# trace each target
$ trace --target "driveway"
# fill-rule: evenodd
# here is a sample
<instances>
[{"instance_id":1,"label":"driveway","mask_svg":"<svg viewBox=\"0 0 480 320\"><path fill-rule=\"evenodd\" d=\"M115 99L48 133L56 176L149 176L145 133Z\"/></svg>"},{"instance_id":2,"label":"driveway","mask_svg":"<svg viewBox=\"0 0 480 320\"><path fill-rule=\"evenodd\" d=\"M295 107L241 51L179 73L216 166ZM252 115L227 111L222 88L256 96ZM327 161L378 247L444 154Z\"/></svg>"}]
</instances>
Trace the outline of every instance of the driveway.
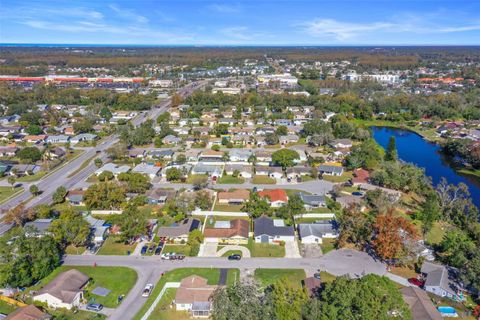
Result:
<instances>
[{"instance_id":1,"label":"driveway","mask_svg":"<svg viewBox=\"0 0 480 320\"><path fill-rule=\"evenodd\" d=\"M318 244L302 244L300 248L300 250L302 257L307 258L318 258L322 256L322 250L320 245Z\"/></svg>"},{"instance_id":2,"label":"driveway","mask_svg":"<svg viewBox=\"0 0 480 320\"><path fill-rule=\"evenodd\" d=\"M227 245L217 252L216 253L216 257L222 257L226 252L234 250L243 252L242 253L242 257L245 258L249 258L251 257L249 249L243 246L237 245Z\"/></svg>"},{"instance_id":3,"label":"driveway","mask_svg":"<svg viewBox=\"0 0 480 320\"><path fill-rule=\"evenodd\" d=\"M334 275L339 276L348 274L351 278L357 278L367 274L386 275L386 268L384 264L378 260L376 260L366 253L350 249L341 249L332 251L323 256L320 260L321 261L319 269L325 271Z\"/></svg>"},{"instance_id":4,"label":"driveway","mask_svg":"<svg viewBox=\"0 0 480 320\"><path fill-rule=\"evenodd\" d=\"M301 258L297 241L286 241L285 244L285 258Z\"/></svg>"},{"instance_id":5,"label":"driveway","mask_svg":"<svg viewBox=\"0 0 480 320\"><path fill-rule=\"evenodd\" d=\"M219 245L215 242L208 242L201 244L201 245L198 256L201 257L216 257L217 249L217 245Z\"/></svg>"}]
</instances>

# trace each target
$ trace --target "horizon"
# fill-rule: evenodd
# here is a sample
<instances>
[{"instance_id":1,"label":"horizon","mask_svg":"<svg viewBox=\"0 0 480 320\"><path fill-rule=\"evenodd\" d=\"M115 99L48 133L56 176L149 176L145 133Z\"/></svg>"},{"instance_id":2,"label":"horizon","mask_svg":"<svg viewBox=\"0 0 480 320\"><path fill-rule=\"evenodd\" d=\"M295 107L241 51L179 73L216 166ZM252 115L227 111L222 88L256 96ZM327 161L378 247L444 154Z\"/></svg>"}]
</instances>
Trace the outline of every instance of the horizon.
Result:
<instances>
[{"instance_id":1,"label":"horizon","mask_svg":"<svg viewBox=\"0 0 480 320\"><path fill-rule=\"evenodd\" d=\"M143 0L135 1L129 0L101 2L86 0L79 3L54 0L40 2L36 0L17 1L5 0L0 9L0 43L4 46L11 44L23 45L32 44L78 45L189 46L343 46L475 46L480 44L480 20L474 12L480 12L480 3L464 0L454 2L445 0L401 1L374 0L364 1L339 0L314 1L310 0L282 1L261 0L257 1L243 0L228 2L206 0L202 1L182 0L171 3Z\"/></svg>"}]
</instances>

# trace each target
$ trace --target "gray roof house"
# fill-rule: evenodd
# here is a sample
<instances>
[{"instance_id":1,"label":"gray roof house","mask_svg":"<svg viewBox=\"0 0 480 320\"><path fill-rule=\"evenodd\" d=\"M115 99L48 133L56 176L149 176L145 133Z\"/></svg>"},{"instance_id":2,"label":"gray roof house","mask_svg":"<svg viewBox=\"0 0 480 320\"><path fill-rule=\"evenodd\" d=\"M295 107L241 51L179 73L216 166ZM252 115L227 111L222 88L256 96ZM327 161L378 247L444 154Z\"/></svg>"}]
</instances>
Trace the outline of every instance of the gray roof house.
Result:
<instances>
[{"instance_id":1,"label":"gray roof house","mask_svg":"<svg viewBox=\"0 0 480 320\"><path fill-rule=\"evenodd\" d=\"M45 140L46 143L53 143L51 144L60 143L67 143L70 141L70 137L66 135L50 135L52 136L48 136Z\"/></svg>"},{"instance_id":2,"label":"gray roof house","mask_svg":"<svg viewBox=\"0 0 480 320\"><path fill-rule=\"evenodd\" d=\"M289 242L295 240L294 230L293 226L285 226L282 220L274 220L268 217L263 216L254 220L254 232L255 242L262 243L278 243L281 241Z\"/></svg>"},{"instance_id":3,"label":"gray roof house","mask_svg":"<svg viewBox=\"0 0 480 320\"><path fill-rule=\"evenodd\" d=\"M171 226L165 227L159 227L157 233L160 238L166 238L174 240L175 242L186 241L188 240L188 234L195 229L199 229L201 225L200 220L192 218L188 218L176 223L172 224Z\"/></svg>"},{"instance_id":4,"label":"gray roof house","mask_svg":"<svg viewBox=\"0 0 480 320\"><path fill-rule=\"evenodd\" d=\"M182 139L173 135L166 135L162 140L163 143L166 144L177 144L181 142L182 140Z\"/></svg>"},{"instance_id":5,"label":"gray roof house","mask_svg":"<svg viewBox=\"0 0 480 320\"><path fill-rule=\"evenodd\" d=\"M100 219L97 219L90 215L85 215L84 218L89 224L90 225L91 233L93 237L93 241L98 243L99 242L103 242L105 239L105 234L109 227L109 226L105 225L105 221Z\"/></svg>"},{"instance_id":6,"label":"gray roof house","mask_svg":"<svg viewBox=\"0 0 480 320\"><path fill-rule=\"evenodd\" d=\"M309 209L313 208L324 207L326 206L326 200L324 195L313 195L302 193L298 193L301 199L304 203L305 208Z\"/></svg>"},{"instance_id":7,"label":"gray roof house","mask_svg":"<svg viewBox=\"0 0 480 320\"><path fill-rule=\"evenodd\" d=\"M400 290L402 294L404 300L408 305L412 315L413 320L442 320L442 317L440 313L435 307L432 302L430 298L425 291L417 287L409 286L410 287L405 287Z\"/></svg>"},{"instance_id":8,"label":"gray roof house","mask_svg":"<svg viewBox=\"0 0 480 320\"><path fill-rule=\"evenodd\" d=\"M192 174L205 174L214 177L221 177L223 172L223 166L215 165L198 164L194 166L192 170Z\"/></svg>"},{"instance_id":9,"label":"gray roof house","mask_svg":"<svg viewBox=\"0 0 480 320\"><path fill-rule=\"evenodd\" d=\"M306 244L315 243L321 244L324 238L334 238L338 237L337 225L336 225L335 221L323 221L321 220L315 223L302 223L297 226L300 238L302 243Z\"/></svg>"},{"instance_id":10,"label":"gray roof house","mask_svg":"<svg viewBox=\"0 0 480 320\"><path fill-rule=\"evenodd\" d=\"M461 288L457 280L458 270L454 268L428 262L424 262L421 269L421 273L425 276L425 280L424 289L428 292L430 292L441 297L447 297L451 299L458 300L462 300L465 298L458 292Z\"/></svg>"},{"instance_id":11,"label":"gray roof house","mask_svg":"<svg viewBox=\"0 0 480 320\"><path fill-rule=\"evenodd\" d=\"M176 192L175 190L171 190L156 188L157 189L148 190L145 195L146 195L148 204L163 204L170 198L174 198Z\"/></svg>"},{"instance_id":12,"label":"gray roof house","mask_svg":"<svg viewBox=\"0 0 480 320\"><path fill-rule=\"evenodd\" d=\"M27 231L25 236L32 237L41 237L42 235L49 234L48 229L50 226L53 220L51 219L39 219L29 222L28 222L24 225L24 229L28 229L33 228L32 232Z\"/></svg>"},{"instance_id":13,"label":"gray roof house","mask_svg":"<svg viewBox=\"0 0 480 320\"><path fill-rule=\"evenodd\" d=\"M143 163L141 163L132 169L132 172L140 173L144 175L146 175L151 179L152 179L159 175L158 174L161 169L162 168L154 165Z\"/></svg>"},{"instance_id":14,"label":"gray roof house","mask_svg":"<svg viewBox=\"0 0 480 320\"><path fill-rule=\"evenodd\" d=\"M77 135L70 139L70 142L73 144L80 143L78 142L85 141L92 141L96 139L97 139L97 135L88 133L83 133L78 135Z\"/></svg>"},{"instance_id":15,"label":"gray roof house","mask_svg":"<svg viewBox=\"0 0 480 320\"><path fill-rule=\"evenodd\" d=\"M119 166L113 163L107 163L100 168L95 171L95 175L99 176L102 172L107 171L113 172L114 176L120 175L118 174L123 173L129 172L131 168L128 166L127 165Z\"/></svg>"},{"instance_id":16,"label":"gray roof house","mask_svg":"<svg viewBox=\"0 0 480 320\"><path fill-rule=\"evenodd\" d=\"M172 159L173 155L174 155L174 151L173 151L169 149L165 150L152 150L148 151L148 156L152 158L163 159Z\"/></svg>"},{"instance_id":17,"label":"gray roof house","mask_svg":"<svg viewBox=\"0 0 480 320\"><path fill-rule=\"evenodd\" d=\"M326 175L340 176L342 175L344 170L343 167L339 166L329 165L320 165L318 168L319 172Z\"/></svg>"}]
</instances>

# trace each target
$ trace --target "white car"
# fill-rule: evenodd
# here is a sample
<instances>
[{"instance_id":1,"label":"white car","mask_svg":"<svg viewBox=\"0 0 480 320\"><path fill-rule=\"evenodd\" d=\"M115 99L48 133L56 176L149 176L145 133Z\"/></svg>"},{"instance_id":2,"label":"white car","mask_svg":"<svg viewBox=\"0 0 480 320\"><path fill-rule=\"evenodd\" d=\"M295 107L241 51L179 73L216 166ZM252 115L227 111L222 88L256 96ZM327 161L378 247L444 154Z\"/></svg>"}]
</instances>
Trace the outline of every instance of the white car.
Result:
<instances>
[{"instance_id":1,"label":"white car","mask_svg":"<svg viewBox=\"0 0 480 320\"><path fill-rule=\"evenodd\" d=\"M149 297L149 296L151 293L153 289L154 285L150 283L148 284L147 284L142 293L142 297Z\"/></svg>"},{"instance_id":2,"label":"white car","mask_svg":"<svg viewBox=\"0 0 480 320\"><path fill-rule=\"evenodd\" d=\"M161 259L166 260L170 260L171 255L172 256L175 256L176 254L177 253L173 253L169 252L171 253L165 253L161 255Z\"/></svg>"}]
</instances>

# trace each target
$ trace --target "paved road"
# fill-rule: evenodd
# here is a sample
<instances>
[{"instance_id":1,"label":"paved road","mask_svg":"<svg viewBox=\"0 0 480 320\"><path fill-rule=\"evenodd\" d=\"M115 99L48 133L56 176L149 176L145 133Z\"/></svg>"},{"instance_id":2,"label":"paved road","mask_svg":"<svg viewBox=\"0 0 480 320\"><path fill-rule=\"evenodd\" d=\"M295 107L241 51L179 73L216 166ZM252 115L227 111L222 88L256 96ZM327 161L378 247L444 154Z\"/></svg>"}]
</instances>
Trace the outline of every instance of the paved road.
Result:
<instances>
[{"instance_id":1,"label":"paved road","mask_svg":"<svg viewBox=\"0 0 480 320\"><path fill-rule=\"evenodd\" d=\"M229 261L225 258L211 258L199 257L187 258L183 261L165 261L156 256L137 257L133 256L91 256L83 255L77 256L69 255L64 258L65 265L91 265L95 263L99 266L123 266L135 269L138 274L138 280L122 303L113 313L109 319L116 320L132 319L146 300L141 298L141 291L147 283L157 283L162 273L177 268L191 268L195 267L204 268L239 268L242 273L252 273L252 270L259 268L278 268L282 269L289 268L304 269L307 275L311 275L319 270L326 271L337 276L348 274L352 277L359 277L368 274L386 275L386 266L363 252L353 250L343 249L330 252L320 258L301 259L289 258L244 258L239 261Z\"/></svg>"},{"instance_id":2,"label":"paved road","mask_svg":"<svg viewBox=\"0 0 480 320\"><path fill-rule=\"evenodd\" d=\"M25 206L32 207L40 204L49 203L53 194L58 187L64 185L67 189L71 188L92 174L96 169L95 164L91 163L71 177L68 176L73 173L87 160L96 156L106 161L107 156L105 151L113 145L118 142L118 136L114 135L104 139L101 144L84 152L81 156L63 166L62 168L36 182L35 183L43 193L29 201ZM171 104L171 100L167 99L158 105L154 107L147 113L141 113L131 121L134 126L138 126L148 119L155 119L160 114L166 111ZM32 196L28 189L29 184L25 184L25 190L20 194L1 205L0 210L0 220L5 212L21 203L29 200ZM205 80L197 83L192 83L179 90L178 93L183 96L188 96L194 91L206 84Z\"/></svg>"}]
</instances>

